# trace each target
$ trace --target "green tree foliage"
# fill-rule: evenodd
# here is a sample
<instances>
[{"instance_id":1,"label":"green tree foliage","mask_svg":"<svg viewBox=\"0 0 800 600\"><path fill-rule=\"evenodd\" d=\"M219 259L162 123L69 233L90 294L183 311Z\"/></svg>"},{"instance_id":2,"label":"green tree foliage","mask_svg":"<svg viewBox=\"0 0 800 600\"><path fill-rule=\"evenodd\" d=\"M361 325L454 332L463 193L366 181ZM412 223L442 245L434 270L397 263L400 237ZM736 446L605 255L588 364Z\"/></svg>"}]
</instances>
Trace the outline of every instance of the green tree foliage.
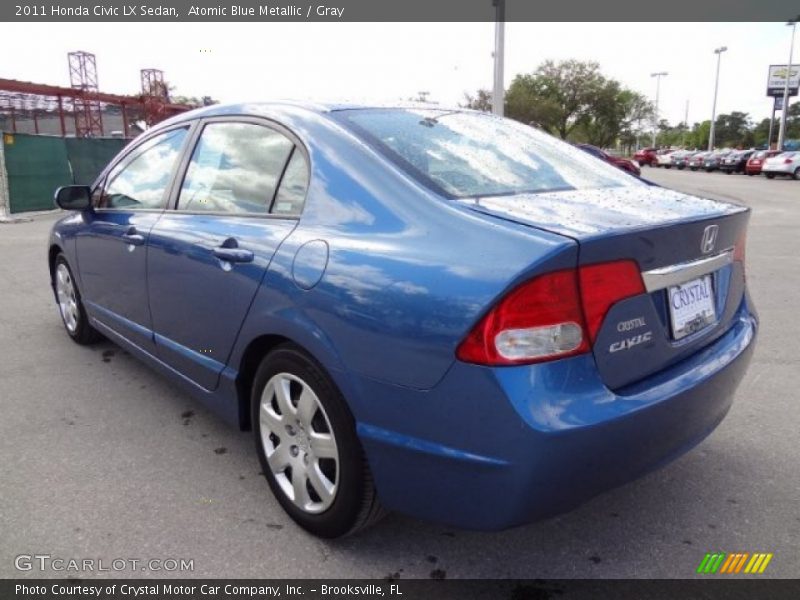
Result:
<instances>
[{"instance_id":1,"label":"green tree foliage","mask_svg":"<svg viewBox=\"0 0 800 600\"><path fill-rule=\"evenodd\" d=\"M545 61L534 73L517 75L506 94L505 113L510 117L526 123L535 125L564 139L587 142L602 147L613 145L619 140L632 146L641 134L642 125L652 116L652 107L645 97L631 90L626 89L618 82L603 76L597 63L571 60L557 62Z\"/></svg>"}]
</instances>

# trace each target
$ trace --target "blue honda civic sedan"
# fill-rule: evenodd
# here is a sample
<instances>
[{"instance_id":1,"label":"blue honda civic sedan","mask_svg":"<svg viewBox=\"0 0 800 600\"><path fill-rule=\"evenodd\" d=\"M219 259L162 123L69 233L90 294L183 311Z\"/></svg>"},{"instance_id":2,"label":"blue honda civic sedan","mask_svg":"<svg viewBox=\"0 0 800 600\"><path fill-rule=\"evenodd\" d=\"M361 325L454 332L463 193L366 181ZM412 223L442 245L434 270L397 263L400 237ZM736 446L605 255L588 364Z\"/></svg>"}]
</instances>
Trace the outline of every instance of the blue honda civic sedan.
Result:
<instances>
[{"instance_id":1,"label":"blue honda civic sedan","mask_svg":"<svg viewBox=\"0 0 800 600\"><path fill-rule=\"evenodd\" d=\"M535 129L507 119L460 109L263 103L206 107L165 121L131 142L90 186L68 186L57 191L56 204L71 212L53 226L48 255L53 290L67 334L80 345L108 337L243 430L252 430L265 477L278 502L297 523L317 536L336 537L357 531L390 510L470 529L501 529L569 510L592 496L666 463L701 441L724 418L753 351L758 321L746 289L744 263L748 209L667 190L629 175Z\"/></svg>"}]
</instances>

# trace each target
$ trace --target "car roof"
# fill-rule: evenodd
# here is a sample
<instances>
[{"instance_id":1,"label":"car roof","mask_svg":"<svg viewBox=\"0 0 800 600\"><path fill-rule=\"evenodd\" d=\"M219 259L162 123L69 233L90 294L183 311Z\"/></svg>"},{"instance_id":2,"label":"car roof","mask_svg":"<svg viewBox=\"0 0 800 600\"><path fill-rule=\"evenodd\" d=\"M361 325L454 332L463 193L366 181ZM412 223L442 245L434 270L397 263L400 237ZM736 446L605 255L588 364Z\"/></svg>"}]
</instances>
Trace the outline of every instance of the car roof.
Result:
<instances>
[{"instance_id":1,"label":"car roof","mask_svg":"<svg viewBox=\"0 0 800 600\"><path fill-rule=\"evenodd\" d=\"M159 124L155 129L159 129L195 119L230 115L243 116L266 116L272 118L291 117L301 111L306 111L318 114L328 114L338 111L372 109L411 109L469 113L491 117L492 115L483 112L461 107L452 107L429 103L399 102L383 104L377 103L337 102L317 102L298 100L274 100L263 101L217 104L201 107L173 116Z\"/></svg>"}]
</instances>

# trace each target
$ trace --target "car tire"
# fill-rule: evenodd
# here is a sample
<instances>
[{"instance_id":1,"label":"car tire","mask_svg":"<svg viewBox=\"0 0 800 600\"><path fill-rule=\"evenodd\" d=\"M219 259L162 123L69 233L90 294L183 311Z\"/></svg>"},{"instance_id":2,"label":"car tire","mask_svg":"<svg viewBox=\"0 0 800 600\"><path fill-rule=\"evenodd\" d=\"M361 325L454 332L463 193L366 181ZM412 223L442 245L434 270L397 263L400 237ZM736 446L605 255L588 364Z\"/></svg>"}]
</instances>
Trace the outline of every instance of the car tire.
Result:
<instances>
[{"instance_id":1,"label":"car tire","mask_svg":"<svg viewBox=\"0 0 800 600\"><path fill-rule=\"evenodd\" d=\"M775 175L771 173L765 173L765 176L769 179L774 179Z\"/></svg>"},{"instance_id":2,"label":"car tire","mask_svg":"<svg viewBox=\"0 0 800 600\"><path fill-rule=\"evenodd\" d=\"M367 461L356 433L355 422L340 391L322 366L300 348L292 344L284 344L271 351L262 361L255 375L251 393L251 414L257 453L267 482L280 505L296 523L314 535L325 538L336 538L352 534L376 522L385 514L379 501Z\"/></svg>"},{"instance_id":3,"label":"car tire","mask_svg":"<svg viewBox=\"0 0 800 600\"><path fill-rule=\"evenodd\" d=\"M796 168L792 175L793 179L796 180L800 180L800 167L799 167L797 168Z\"/></svg>"},{"instance_id":4,"label":"car tire","mask_svg":"<svg viewBox=\"0 0 800 600\"><path fill-rule=\"evenodd\" d=\"M751 172L748 172L747 175L750 176L754 176L755 174Z\"/></svg>"},{"instance_id":5,"label":"car tire","mask_svg":"<svg viewBox=\"0 0 800 600\"><path fill-rule=\"evenodd\" d=\"M70 267L63 254L58 254L54 263L52 278L52 285L55 292L61 318L67 333L73 341L81 345L89 345L97 342L102 339L102 335L92 327L87 316L78 287Z\"/></svg>"},{"instance_id":6,"label":"car tire","mask_svg":"<svg viewBox=\"0 0 800 600\"><path fill-rule=\"evenodd\" d=\"M732 173L732 171L728 170L727 170L724 172L728 175L731 175Z\"/></svg>"}]
</instances>

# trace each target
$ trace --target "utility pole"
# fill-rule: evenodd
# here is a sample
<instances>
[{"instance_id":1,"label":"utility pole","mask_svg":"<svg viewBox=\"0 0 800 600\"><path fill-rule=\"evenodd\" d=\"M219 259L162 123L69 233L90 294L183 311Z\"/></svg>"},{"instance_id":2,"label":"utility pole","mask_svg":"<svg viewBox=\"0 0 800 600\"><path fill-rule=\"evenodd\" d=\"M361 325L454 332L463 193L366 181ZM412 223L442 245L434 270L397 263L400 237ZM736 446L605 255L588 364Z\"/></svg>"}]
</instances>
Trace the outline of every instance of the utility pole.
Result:
<instances>
[{"instance_id":1,"label":"utility pole","mask_svg":"<svg viewBox=\"0 0 800 600\"><path fill-rule=\"evenodd\" d=\"M498 116L504 116L504 38L505 16L505 0L493 0L493 5L496 9L495 28L494 72L494 83L492 101L493 113Z\"/></svg>"},{"instance_id":2,"label":"utility pole","mask_svg":"<svg viewBox=\"0 0 800 600\"><path fill-rule=\"evenodd\" d=\"M718 58L717 63L714 96L710 129L708 147L708 151L712 151L714 149L715 135L715 129L716 107L718 91L719 77L720 70L721 54L727 50L727 46L722 46L715 49L714 52Z\"/></svg>"},{"instance_id":3,"label":"utility pole","mask_svg":"<svg viewBox=\"0 0 800 600\"><path fill-rule=\"evenodd\" d=\"M778 150L783 150L783 146L785 141L785 133L788 110L788 99L789 83L792 71L793 49L797 21L800 15L798 17L787 22L787 26L791 26L792 30L788 64L783 96L783 99L777 147Z\"/></svg>"},{"instance_id":4,"label":"utility pole","mask_svg":"<svg viewBox=\"0 0 800 600\"><path fill-rule=\"evenodd\" d=\"M652 141L652 146L655 147L656 143L658 124L658 112L660 89L660 82L661 78L669 74L666 72L658 72L656 73L652 73L650 77L655 77L657 82L656 89L655 104L654 119Z\"/></svg>"}]
</instances>

